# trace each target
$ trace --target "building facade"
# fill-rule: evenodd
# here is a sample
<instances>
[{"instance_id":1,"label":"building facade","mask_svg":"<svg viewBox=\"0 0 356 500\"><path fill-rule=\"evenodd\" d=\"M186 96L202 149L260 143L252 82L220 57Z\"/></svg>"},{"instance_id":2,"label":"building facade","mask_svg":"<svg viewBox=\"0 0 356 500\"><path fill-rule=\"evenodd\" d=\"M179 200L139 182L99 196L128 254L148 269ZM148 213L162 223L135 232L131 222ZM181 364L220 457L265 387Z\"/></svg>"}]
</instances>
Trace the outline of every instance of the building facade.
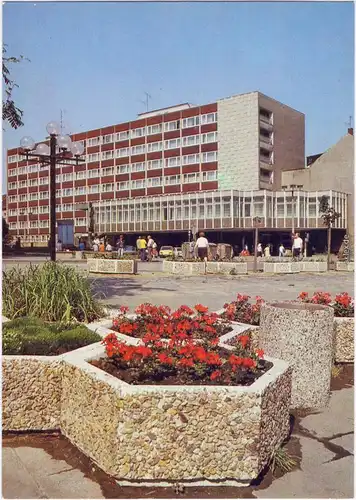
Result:
<instances>
[{"instance_id":1,"label":"building facade","mask_svg":"<svg viewBox=\"0 0 356 500\"><path fill-rule=\"evenodd\" d=\"M203 106L181 105L141 114L133 121L72 135L73 140L82 141L85 147L86 163L76 166L65 165L57 167L57 220L72 223L77 238L87 233L89 224L87 207L90 202L94 206L96 232L102 234L153 232L181 233L184 242L187 230L198 229L219 232L252 230L254 216L262 217L265 228L273 230L290 229L292 225L291 216L292 200L288 193L280 192L284 171L301 171L305 163L305 123L303 114L258 92L252 92L227 98ZM49 233L49 167L42 167L34 160L25 161L20 155L20 149L8 150L8 220L11 233L14 237L20 237L24 244L47 244ZM317 201L320 194L316 188L311 192L298 194L294 206L296 227L317 228L322 226L317 214ZM343 209L343 218L339 223L339 229L345 229L347 203L342 190L323 190Z\"/></svg>"}]
</instances>

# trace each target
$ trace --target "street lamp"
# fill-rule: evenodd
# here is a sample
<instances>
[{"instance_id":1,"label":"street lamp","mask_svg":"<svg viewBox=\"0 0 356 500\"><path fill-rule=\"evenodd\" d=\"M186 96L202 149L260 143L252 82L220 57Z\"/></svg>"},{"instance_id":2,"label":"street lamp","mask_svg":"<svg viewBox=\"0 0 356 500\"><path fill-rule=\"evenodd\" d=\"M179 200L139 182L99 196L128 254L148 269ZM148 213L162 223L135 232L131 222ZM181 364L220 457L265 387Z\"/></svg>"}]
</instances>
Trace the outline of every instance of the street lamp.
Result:
<instances>
[{"instance_id":1,"label":"street lamp","mask_svg":"<svg viewBox=\"0 0 356 500\"><path fill-rule=\"evenodd\" d=\"M258 238L259 226L260 226L262 222L262 218L257 216L253 218L254 226L255 226L254 245L254 272L257 272L257 252Z\"/></svg>"},{"instance_id":2,"label":"street lamp","mask_svg":"<svg viewBox=\"0 0 356 500\"><path fill-rule=\"evenodd\" d=\"M50 165L50 257L52 261L56 261L56 165L77 165L86 160L78 158L84 153L84 146L78 142L73 143L70 136L61 134L59 125L55 122L51 122L47 125L46 129L50 137L50 146L44 143L40 143L36 145L34 140L28 136L22 138L20 142L21 149L20 154L26 157L26 161L30 158L36 158L40 161L41 167Z\"/></svg>"}]
</instances>

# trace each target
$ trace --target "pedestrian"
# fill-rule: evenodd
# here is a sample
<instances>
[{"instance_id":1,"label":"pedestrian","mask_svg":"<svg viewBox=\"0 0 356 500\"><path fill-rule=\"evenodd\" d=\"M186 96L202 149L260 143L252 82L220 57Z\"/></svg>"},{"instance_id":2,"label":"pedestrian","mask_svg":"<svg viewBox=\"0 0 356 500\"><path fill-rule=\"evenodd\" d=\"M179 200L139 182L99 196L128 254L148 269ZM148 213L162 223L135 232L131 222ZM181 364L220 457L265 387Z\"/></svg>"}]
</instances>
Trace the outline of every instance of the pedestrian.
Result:
<instances>
[{"instance_id":1,"label":"pedestrian","mask_svg":"<svg viewBox=\"0 0 356 500\"><path fill-rule=\"evenodd\" d=\"M267 244L264 250L264 254L265 258L269 258L271 256L270 251L270 246L271 245Z\"/></svg>"},{"instance_id":2,"label":"pedestrian","mask_svg":"<svg viewBox=\"0 0 356 500\"><path fill-rule=\"evenodd\" d=\"M189 257L190 259L194 259L195 255L195 245L194 241L191 241L189 244Z\"/></svg>"},{"instance_id":3,"label":"pedestrian","mask_svg":"<svg viewBox=\"0 0 356 500\"><path fill-rule=\"evenodd\" d=\"M112 252L112 246L108 240L106 247L106 252Z\"/></svg>"},{"instance_id":4,"label":"pedestrian","mask_svg":"<svg viewBox=\"0 0 356 500\"><path fill-rule=\"evenodd\" d=\"M157 244L154 240L152 247L152 255L155 260L158 256L158 249Z\"/></svg>"},{"instance_id":5,"label":"pedestrian","mask_svg":"<svg viewBox=\"0 0 356 500\"><path fill-rule=\"evenodd\" d=\"M124 254L125 243L124 236L122 235L120 235L119 239L116 246L117 246L118 258L122 258Z\"/></svg>"},{"instance_id":6,"label":"pedestrian","mask_svg":"<svg viewBox=\"0 0 356 500\"><path fill-rule=\"evenodd\" d=\"M285 253L285 248L282 242L279 247L279 256L280 258L284 257Z\"/></svg>"},{"instance_id":7,"label":"pedestrian","mask_svg":"<svg viewBox=\"0 0 356 500\"><path fill-rule=\"evenodd\" d=\"M148 261L150 262L152 261L152 257L153 245L154 241L150 235L148 235L147 240L147 251Z\"/></svg>"},{"instance_id":8,"label":"pedestrian","mask_svg":"<svg viewBox=\"0 0 356 500\"><path fill-rule=\"evenodd\" d=\"M208 256L208 250L209 244L207 239L205 236L204 232L200 232L197 240L195 244L195 248L197 248L198 256L198 258L202 261L204 260L206 263Z\"/></svg>"},{"instance_id":9,"label":"pedestrian","mask_svg":"<svg viewBox=\"0 0 356 500\"><path fill-rule=\"evenodd\" d=\"M136 244L139 254L141 261L145 261L146 259L146 251L147 243L144 237L140 236L139 236L138 240L137 238Z\"/></svg>"},{"instance_id":10,"label":"pedestrian","mask_svg":"<svg viewBox=\"0 0 356 500\"><path fill-rule=\"evenodd\" d=\"M258 243L257 248L257 257L262 257L263 255L263 248L261 243Z\"/></svg>"},{"instance_id":11,"label":"pedestrian","mask_svg":"<svg viewBox=\"0 0 356 500\"><path fill-rule=\"evenodd\" d=\"M104 241L101 241L99 245L99 252L105 252L105 246Z\"/></svg>"},{"instance_id":12,"label":"pedestrian","mask_svg":"<svg viewBox=\"0 0 356 500\"><path fill-rule=\"evenodd\" d=\"M299 233L296 233L294 238L293 240L292 249L292 253L293 257L295 257L299 259L301 255L303 247L303 241L300 237Z\"/></svg>"},{"instance_id":13,"label":"pedestrian","mask_svg":"<svg viewBox=\"0 0 356 500\"><path fill-rule=\"evenodd\" d=\"M85 245L84 241L80 239L79 242L79 251L84 252L85 250Z\"/></svg>"},{"instance_id":14,"label":"pedestrian","mask_svg":"<svg viewBox=\"0 0 356 500\"><path fill-rule=\"evenodd\" d=\"M92 250L93 248L93 252L99 252L99 245L96 239L95 239L93 243Z\"/></svg>"},{"instance_id":15,"label":"pedestrian","mask_svg":"<svg viewBox=\"0 0 356 500\"><path fill-rule=\"evenodd\" d=\"M58 240L57 245L57 249L56 247L57 252L61 252L63 249L62 245L62 241L60 240Z\"/></svg>"}]
</instances>

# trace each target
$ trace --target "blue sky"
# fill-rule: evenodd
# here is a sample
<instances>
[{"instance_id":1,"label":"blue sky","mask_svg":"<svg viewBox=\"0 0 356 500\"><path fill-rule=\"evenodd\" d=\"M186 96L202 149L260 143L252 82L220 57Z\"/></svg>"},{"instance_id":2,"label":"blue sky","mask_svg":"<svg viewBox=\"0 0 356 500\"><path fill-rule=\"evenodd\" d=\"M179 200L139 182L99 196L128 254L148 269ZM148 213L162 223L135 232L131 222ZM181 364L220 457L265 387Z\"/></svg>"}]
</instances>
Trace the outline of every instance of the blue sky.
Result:
<instances>
[{"instance_id":1,"label":"blue sky","mask_svg":"<svg viewBox=\"0 0 356 500\"><path fill-rule=\"evenodd\" d=\"M348 117L354 113L353 79L354 75L354 7L352 3L327 2L303 3L77 3L9 3L3 6L3 40L8 46L9 56L22 54L32 61L13 66L13 75L20 87L13 92L16 102L24 111L25 126L15 132L6 128L3 138L5 148L16 147L23 135L30 135L38 141L44 137L46 124L52 120L59 120L61 108L66 132L72 133L105 126L132 119L145 110L145 90L151 94L150 108L154 109L183 102L202 104L234 94L258 90L306 114L306 154L318 153L328 148L346 132Z\"/></svg>"}]
</instances>

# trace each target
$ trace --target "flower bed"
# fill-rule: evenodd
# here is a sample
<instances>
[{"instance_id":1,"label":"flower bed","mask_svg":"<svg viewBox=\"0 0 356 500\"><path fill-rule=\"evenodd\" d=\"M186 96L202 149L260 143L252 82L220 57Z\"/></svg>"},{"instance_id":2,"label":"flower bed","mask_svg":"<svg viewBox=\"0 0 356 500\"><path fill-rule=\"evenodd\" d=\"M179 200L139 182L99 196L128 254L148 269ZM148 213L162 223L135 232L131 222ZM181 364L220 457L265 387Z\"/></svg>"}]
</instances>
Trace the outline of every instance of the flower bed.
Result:
<instances>
[{"instance_id":1,"label":"flower bed","mask_svg":"<svg viewBox=\"0 0 356 500\"><path fill-rule=\"evenodd\" d=\"M119 259L91 258L87 260L88 271L93 273L124 274L137 274L137 260Z\"/></svg>"},{"instance_id":2,"label":"flower bed","mask_svg":"<svg viewBox=\"0 0 356 500\"><path fill-rule=\"evenodd\" d=\"M335 268L337 270L335 271L354 272L354 262L352 261L349 262L345 261L338 261L337 260Z\"/></svg>"},{"instance_id":3,"label":"flower bed","mask_svg":"<svg viewBox=\"0 0 356 500\"><path fill-rule=\"evenodd\" d=\"M90 356L80 359L75 353L65 356L68 366L63 375L62 387L61 430L66 436L106 472L112 475L123 485L148 484L169 485L173 482L196 484L212 481L216 484L248 484L257 477L274 452L289 434L289 409L291 389L291 373L286 363L273 359L267 359L274 366L248 386L194 385L133 385L113 376L90 364L103 357L105 348L97 346Z\"/></svg>"}]
</instances>

